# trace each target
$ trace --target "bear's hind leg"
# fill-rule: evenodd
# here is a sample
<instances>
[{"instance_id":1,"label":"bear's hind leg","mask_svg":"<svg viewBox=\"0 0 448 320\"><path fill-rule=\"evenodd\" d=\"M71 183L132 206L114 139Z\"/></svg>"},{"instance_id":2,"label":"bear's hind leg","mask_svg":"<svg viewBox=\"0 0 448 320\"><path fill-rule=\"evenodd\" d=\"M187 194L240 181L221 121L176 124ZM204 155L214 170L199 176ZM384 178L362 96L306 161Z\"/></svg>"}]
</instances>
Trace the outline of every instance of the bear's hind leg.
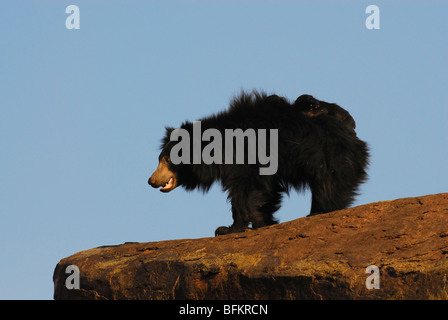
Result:
<instances>
[{"instance_id":1,"label":"bear's hind leg","mask_svg":"<svg viewBox=\"0 0 448 320\"><path fill-rule=\"evenodd\" d=\"M337 184L328 177L326 181L321 181L320 183L316 183L314 186L310 186L312 194L312 203L310 212L309 216L344 209L350 206L354 199L355 192L352 186L342 183Z\"/></svg>"}]
</instances>

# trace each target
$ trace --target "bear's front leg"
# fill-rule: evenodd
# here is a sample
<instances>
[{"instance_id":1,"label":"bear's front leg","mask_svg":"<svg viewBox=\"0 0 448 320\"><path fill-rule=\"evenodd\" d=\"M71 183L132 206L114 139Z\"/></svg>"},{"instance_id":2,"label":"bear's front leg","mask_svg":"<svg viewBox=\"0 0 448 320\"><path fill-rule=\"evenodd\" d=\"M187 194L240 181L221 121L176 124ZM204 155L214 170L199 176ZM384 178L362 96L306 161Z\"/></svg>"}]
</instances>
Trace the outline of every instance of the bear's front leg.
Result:
<instances>
[{"instance_id":1,"label":"bear's front leg","mask_svg":"<svg viewBox=\"0 0 448 320\"><path fill-rule=\"evenodd\" d=\"M226 234L243 232L252 229L248 227L249 226L243 227L235 226L233 223L232 225L228 227L226 226L222 226L218 227L215 231L215 236L226 235Z\"/></svg>"},{"instance_id":2,"label":"bear's front leg","mask_svg":"<svg viewBox=\"0 0 448 320\"><path fill-rule=\"evenodd\" d=\"M234 222L231 226L227 227L228 226L222 226L218 227L215 231L215 236L226 235L226 234L242 232L246 230L248 228L249 222L244 222L240 221L237 223L234 217ZM234 213L233 216L235 217Z\"/></svg>"},{"instance_id":3,"label":"bear's front leg","mask_svg":"<svg viewBox=\"0 0 448 320\"><path fill-rule=\"evenodd\" d=\"M228 198L229 198L232 206L232 216L234 221L232 225L228 227L224 226L218 227L215 231L215 236L223 235L231 233L243 232L248 226L250 222L249 213L248 202L248 198L244 196L245 193L240 190L230 190Z\"/></svg>"},{"instance_id":4,"label":"bear's front leg","mask_svg":"<svg viewBox=\"0 0 448 320\"><path fill-rule=\"evenodd\" d=\"M215 236L245 231L250 223L252 224L252 228L256 229L265 226L276 224L278 221L273 218L273 214L279 209L281 200L281 187L268 189L257 189L246 192L240 191L231 197L232 208L232 212L234 223L229 227L222 226L216 229ZM229 193L229 199L232 194L233 193Z\"/></svg>"}]
</instances>

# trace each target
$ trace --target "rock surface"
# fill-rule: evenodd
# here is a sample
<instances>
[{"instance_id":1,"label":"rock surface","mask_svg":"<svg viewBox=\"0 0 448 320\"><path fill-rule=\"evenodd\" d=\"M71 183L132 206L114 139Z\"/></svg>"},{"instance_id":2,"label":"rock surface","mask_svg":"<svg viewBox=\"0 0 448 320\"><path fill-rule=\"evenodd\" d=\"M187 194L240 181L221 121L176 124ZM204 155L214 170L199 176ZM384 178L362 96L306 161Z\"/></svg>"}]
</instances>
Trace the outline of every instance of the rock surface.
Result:
<instances>
[{"instance_id":1,"label":"rock surface","mask_svg":"<svg viewBox=\"0 0 448 320\"><path fill-rule=\"evenodd\" d=\"M303 218L265 228L212 238L176 240L146 243L127 243L122 245L101 247L77 253L60 261L54 271L54 299L448 299L448 193L408 198L373 203L326 214ZM66 289L67 276L66 269L70 264L79 267L80 289ZM372 264L379 268L379 289L366 289L366 282L374 283L365 268Z\"/></svg>"}]
</instances>

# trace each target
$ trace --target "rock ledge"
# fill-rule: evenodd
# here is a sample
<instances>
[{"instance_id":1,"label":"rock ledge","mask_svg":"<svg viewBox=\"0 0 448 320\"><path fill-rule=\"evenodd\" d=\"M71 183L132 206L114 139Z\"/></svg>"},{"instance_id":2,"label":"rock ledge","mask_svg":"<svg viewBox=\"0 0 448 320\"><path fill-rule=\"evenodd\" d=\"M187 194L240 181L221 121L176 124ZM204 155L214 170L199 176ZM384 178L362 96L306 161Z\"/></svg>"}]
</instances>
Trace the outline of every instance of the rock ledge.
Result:
<instances>
[{"instance_id":1,"label":"rock ledge","mask_svg":"<svg viewBox=\"0 0 448 320\"><path fill-rule=\"evenodd\" d=\"M54 299L448 299L448 193L378 202L316 216L301 218L288 222L256 230L212 238L178 240L144 243L127 243L122 245L101 247L80 252L61 260L55 267L54 277ZM67 289L66 282L70 275L65 272L68 265L76 265L79 269L80 289ZM379 289L366 289L366 280L371 275L365 272L369 264L379 267Z\"/></svg>"}]
</instances>

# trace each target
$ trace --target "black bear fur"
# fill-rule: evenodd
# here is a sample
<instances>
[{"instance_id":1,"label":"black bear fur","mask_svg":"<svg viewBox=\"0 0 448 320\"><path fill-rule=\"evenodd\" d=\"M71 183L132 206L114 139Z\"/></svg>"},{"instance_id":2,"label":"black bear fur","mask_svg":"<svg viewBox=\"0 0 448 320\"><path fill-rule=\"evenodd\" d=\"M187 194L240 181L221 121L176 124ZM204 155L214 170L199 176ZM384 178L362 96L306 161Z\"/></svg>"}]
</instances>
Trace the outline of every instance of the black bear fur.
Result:
<instances>
[{"instance_id":1,"label":"black bear fur","mask_svg":"<svg viewBox=\"0 0 448 320\"><path fill-rule=\"evenodd\" d=\"M207 192L214 182L220 181L223 190L227 192L232 207L233 223L229 228L224 226L216 229L215 235L219 235L244 231L247 227L258 228L277 223L273 215L280 207L283 193L288 193L291 188L301 191L308 187L312 192L312 201L310 215L318 214L346 208L354 201L359 185L367 179L366 168L368 164L369 153L367 144L361 140L342 122L335 117L324 113L314 117L310 117L295 105L290 103L284 98L255 91L249 93L244 92L233 99L228 110L200 119L202 132L210 127L220 131L224 138L224 129L267 129L278 129L278 171L273 175L259 175L260 164L182 164L174 165L170 160L170 151L177 141L170 141L170 135L174 128L168 128L162 142L162 148L159 158L159 166L147 182L154 187L166 186L161 190L167 192L180 185L187 190L199 189ZM180 126L192 135L192 122L187 121Z\"/></svg>"}]
</instances>

